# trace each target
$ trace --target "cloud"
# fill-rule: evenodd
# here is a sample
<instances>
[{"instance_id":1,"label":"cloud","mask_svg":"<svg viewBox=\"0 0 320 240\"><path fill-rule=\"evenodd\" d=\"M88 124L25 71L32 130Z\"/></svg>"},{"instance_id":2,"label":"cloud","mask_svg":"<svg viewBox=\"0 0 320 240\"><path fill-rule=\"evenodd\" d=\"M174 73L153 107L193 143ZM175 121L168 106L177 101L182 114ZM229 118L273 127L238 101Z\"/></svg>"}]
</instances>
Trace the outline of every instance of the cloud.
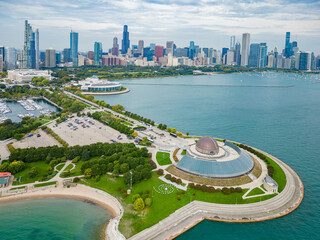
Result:
<instances>
[{"instance_id":1,"label":"cloud","mask_svg":"<svg viewBox=\"0 0 320 240\"><path fill-rule=\"evenodd\" d=\"M103 0L71 0L67 1L63 0L0 0L0 10L4 9L1 18L7 18L11 28L15 24L20 30L24 19L29 19L32 25L41 29L49 28L53 31L66 30L72 28L80 33L88 39L94 38L93 34L100 36L105 36L110 39L121 31L124 24L129 25L131 39L155 39L152 41L171 39L181 43L187 40L183 33L191 29L196 34L205 34L203 35L194 35L194 40L211 39L215 33L221 39L231 35L240 35L244 32L249 32L253 35L265 34L283 36L285 31L290 31L304 37L312 36L320 37L320 1L312 0L224 0ZM6 24L2 21L0 25L5 33ZM9 38L4 42L10 42ZM16 33L22 35L21 31ZM225 45L228 46L228 40Z\"/></svg>"}]
</instances>

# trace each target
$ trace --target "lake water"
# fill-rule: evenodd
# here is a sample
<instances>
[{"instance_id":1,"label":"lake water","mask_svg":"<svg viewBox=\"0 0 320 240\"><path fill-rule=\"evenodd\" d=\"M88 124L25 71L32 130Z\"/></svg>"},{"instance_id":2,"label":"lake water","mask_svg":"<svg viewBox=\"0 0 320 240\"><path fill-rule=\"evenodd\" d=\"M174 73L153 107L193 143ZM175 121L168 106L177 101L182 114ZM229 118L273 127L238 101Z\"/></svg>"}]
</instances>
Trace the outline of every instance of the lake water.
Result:
<instances>
[{"instance_id":1,"label":"lake water","mask_svg":"<svg viewBox=\"0 0 320 240\"><path fill-rule=\"evenodd\" d=\"M11 202L0 203L0 223L1 221L0 236L0 240L96 240L101 239L103 232L104 226L111 217L110 213L99 206L93 204L71 199L49 198L45 198L41 199L20 200Z\"/></svg>"},{"instance_id":2,"label":"lake water","mask_svg":"<svg viewBox=\"0 0 320 240\"><path fill-rule=\"evenodd\" d=\"M228 74L222 75L158 78L127 80L122 80L123 85L131 89L130 93L110 96L95 96L96 99L102 99L111 105L122 104L129 111L136 113L160 123L164 123L183 132L189 132L194 135L205 135L228 139L245 143L259 148L279 158L293 168L303 181L305 188L305 197L299 208L291 214L281 218L259 223L237 224L204 221L178 238L179 240L194 239L320 239L319 221L320 205L320 176L319 172L320 164L320 75L303 75L279 73L246 73L244 74ZM192 85L230 85L228 86L191 86ZM134 84L163 84L161 85L132 85ZM176 84L189 84L190 86L180 86ZM280 87L292 85L292 87Z\"/></svg>"},{"instance_id":3,"label":"lake water","mask_svg":"<svg viewBox=\"0 0 320 240\"><path fill-rule=\"evenodd\" d=\"M14 122L20 122L22 119L17 116L17 114L22 114L31 113L37 116L41 115L40 110L36 110L30 111L25 110L23 106L19 103L16 101L6 101L6 105L13 111L4 115L6 116L12 120ZM43 110L49 110L52 112L58 112L61 110L59 109L50 103L42 99L35 99L34 101L43 107ZM2 116L1 113L0 116Z\"/></svg>"}]
</instances>

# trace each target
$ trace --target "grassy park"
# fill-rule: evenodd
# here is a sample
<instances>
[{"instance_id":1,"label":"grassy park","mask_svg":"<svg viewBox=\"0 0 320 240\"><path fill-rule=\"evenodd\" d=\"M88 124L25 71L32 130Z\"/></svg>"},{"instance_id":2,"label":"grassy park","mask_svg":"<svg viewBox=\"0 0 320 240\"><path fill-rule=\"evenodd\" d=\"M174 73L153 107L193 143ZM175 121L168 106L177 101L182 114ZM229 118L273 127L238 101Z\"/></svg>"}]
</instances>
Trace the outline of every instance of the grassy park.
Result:
<instances>
[{"instance_id":1,"label":"grassy park","mask_svg":"<svg viewBox=\"0 0 320 240\"><path fill-rule=\"evenodd\" d=\"M253 196L263 194L265 193L259 188L255 188L251 190L247 195L248 196Z\"/></svg>"},{"instance_id":2,"label":"grassy park","mask_svg":"<svg viewBox=\"0 0 320 240\"><path fill-rule=\"evenodd\" d=\"M170 155L170 153L164 152L157 152L156 157L158 164L162 166L165 165L171 164Z\"/></svg>"}]
</instances>

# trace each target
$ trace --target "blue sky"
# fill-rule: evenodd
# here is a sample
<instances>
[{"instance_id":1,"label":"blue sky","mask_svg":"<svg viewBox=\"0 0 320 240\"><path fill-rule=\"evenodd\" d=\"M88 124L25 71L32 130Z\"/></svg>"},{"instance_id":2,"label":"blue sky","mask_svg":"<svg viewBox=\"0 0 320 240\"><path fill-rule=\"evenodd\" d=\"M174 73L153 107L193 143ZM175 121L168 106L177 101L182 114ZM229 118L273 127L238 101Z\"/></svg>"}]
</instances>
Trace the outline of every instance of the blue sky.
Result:
<instances>
[{"instance_id":1,"label":"blue sky","mask_svg":"<svg viewBox=\"0 0 320 240\"><path fill-rule=\"evenodd\" d=\"M251 42L267 42L269 50L275 47L281 50L284 46L285 31L290 31L293 40L297 40L301 50L314 51L316 55L320 53L320 1L308 0L301 1L297 0L196 0L91 0L0 0L0 45L11 47L22 48L23 40L24 20L28 19L31 24L40 31L40 48L45 49L51 47L60 50L69 46L69 33L71 28L79 33L79 50L83 51L92 50L95 41L101 41L105 50L111 47L113 37L117 36L121 42L123 25L127 24L129 28L131 44L137 44L139 39L144 39L146 44L153 43L164 45L167 40L173 40L180 47L188 46L190 39L202 47L211 47L218 49L229 46L230 35L235 35L237 40L241 41L241 33L246 32L251 33Z\"/></svg>"}]
</instances>

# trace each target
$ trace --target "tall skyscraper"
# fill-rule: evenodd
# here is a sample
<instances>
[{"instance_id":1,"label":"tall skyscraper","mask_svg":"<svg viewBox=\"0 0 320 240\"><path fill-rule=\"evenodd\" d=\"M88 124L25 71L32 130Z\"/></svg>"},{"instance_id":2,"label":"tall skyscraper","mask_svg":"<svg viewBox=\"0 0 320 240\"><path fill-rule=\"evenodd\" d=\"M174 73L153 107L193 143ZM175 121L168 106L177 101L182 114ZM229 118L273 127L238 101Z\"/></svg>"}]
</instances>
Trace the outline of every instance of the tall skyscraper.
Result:
<instances>
[{"instance_id":1,"label":"tall skyscraper","mask_svg":"<svg viewBox=\"0 0 320 240\"><path fill-rule=\"evenodd\" d=\"M248 66L253 67L258 67L259 63L259 55L260 45L258 43L254 43L250 45L250 53L248 61Z\"/></svg>"},{"instance_id":2,"label":"tall skyscraper","mask_svg":"<svg viewBox=\"0 0 320 240\"><path fill-rule=\"evenodd\" d=\"M236 65L240 66L241 64L241 59L240 50L241 46L239 42L238 41L235 45L235 50L234 61Z\"/></svg>"},{"instance_id":3,"label":"tall skyscraper","mask_svg":"<svg viewBox=\"0 0 320 240\"><path fill-rule=\"evenodd\" d=\"M154 51L155 49L156 44L154 43L150 43L150 49Z\"/></svg>"},{"instance_id":4,"label":"tall skyscraper","mask_svg":"<svg viewBox=\"0 0 320 240\"><path fill-rule=\"evenodd\" d=\"M170 55L169 54L173 55L174 41L167 41L166 44L166 55Z\"/></svg>"},{"instance_id":5,"label":"tall skyscraper","mask_svg":"<svg viewBox=\"0 0 320 240\"><path fill-rule=\"evenodd\" d=\"M112 55L118 56L119 54L119 49L118 38L116 37L114 37L113 40Z\"/></svg>"},{"instance_id":6,"label":"tall skyscraper","mask_svg":"<svg viewBox=\"0 0 320 240\"><path fill-rule=\"evenodd\" d=\"M138 53L139 53L143 55L144 41L143 40L139 40L138 43Z\"/></svg>"},{"instance_id":7,"label":"tall skyscraper","mask_svg":"<svg viewBox=\"0 0 320 240\"><path fill-rule=\"evenodd\" d=\"M155 46L155 57L157 58L157 62L161 56L162 57L163 57L163 53L164 47L162 46Z\"/></svg>"},{"instance_id":8,"label":"tall skyscraper","mask_svg":"<svg viewBox=\"0 0 320 240\"><path fill-rule=\"evenodd\" d=\"M100 42L95 42L94 45L94 64L97 65L101 65L102 63L101 59L102 57L102 43Z\"/></svg>"},{"instance_id":9,"label":"tall skyscraper","mask_svg":"<svg viewBox=\"0 0 320 240\"><path fill-rule=\"evenodd\" d=\"M56 51L53 49L47 49L46 52L46 56L45 67L56 67Z\"/></svg>"},{"instance_id":10,"label":"tall skyscraper","mask_svg":"<svg viewBox=\"0 0 320 240\"><path fill-rule=\"evenodd\" d=\"M70 48L65 48L63 51L63 57L64 63L71 62L71 52Z\"/></svg>"},{"instance_id":11,"label":"tall skyscraper","mask_svg":"<svg viewBox=\"0 0 320 240\"><path fill-rule=\"evenodd\" d=\"M235 48L235 36L231 36L230 39L230 50L234 50Z\"/></svg>"},{"instance_id":12,"label":"tall skyscraper","mask_svg":"<svg viewBox=\"0 0 320 240\"><path fill-rule=\"evenodd\" d=\"M4 46L0 46L0 53L2 61L3 64L5 61L5 47Z\"/></svg>"},{"instance_id":13,"label":"tall skyscraper","mask_svg":"<svg viewBox=\"0 0 320 240\"><path fill-rule=\"evenodd\" d=\"M70 35L70 45L71 61L73 62L73 66L78 66L78 33L71 30Z\"/></svg>"},{"instance_id":14,"label":"tall skyscraper","mask_svg":"<svg viewBox=\"0 0 320 240\"><path fill-rule=\"evenodd\" d=\"M290 32L286 32L285 45L285 57L288 58L290 57L291 46L290 39Z\"/></svg>"},{"instance_id":15,"label":"tall skyscraper","mask_svg":"<svg viewBox=\"0 0 320 240\"><path fill-rule=\"evenodd\" d=\"M193 60L195 52L195 46L194 41L190 41L189 50L189 58Z\"/></svg>"},{"instance_id":16,"label":"tall skyscraper","mask_svg":"<svg viewBox=\"0 0 320 240\"><path fill-rule=\"evenodd\" d=\"M249 53L250 43L250 34L248 33L244 33L242 36L242 43L241 60L241 66L247 66L248 64Z\"/></svg>"},{"instance_id":17,"label":"tall skyscraper","mask_svg":"<svg viewBox=\"0 0 320 240\"><path fill-rule=\"evenodd\" d=\"M122 54L126 54L128 52L128 48L130 48L130 42L129 37L128 26L126 25L124 25L123 35L122 46Z\"/></svg>"},{"instance_id":18,"label":"tall skyscraper","mask_svg":"<svg viewBox=\"0 0 320 240\"><path fill-rule=\"evenodd\" d=\"M39 43L39 29L36 29L35 36L35 52L36 56L35 58L36 64L35 62L36 66L35 66L37 70L38 69L39 69L40 58Z\"/></svg>"},{"instance_id":19,"label":"tall skyscraper","mask_svg":"<svg viewBox=\"0 0 320 240\"><path fill-rule=\"evenodd\" d=\"M25 24L24 41L24 46L21 59L20 68L24 68L35 69L36 67L36 40L35 31L34 33L30 24L29 24L27 20L25 20Z\"/></svg>"},{"instance_id":20,"label":"tall skyscraper","mask_svg":"<svg viewBox=\"0 0 320 240\"><path fill-rule=\"evenodd\" d=\"M262 68L266 67L267 63L267 47L266 43L260 43L259 48L259 58L258 67L261 68Z\"/></svg>"}]
</instances>

